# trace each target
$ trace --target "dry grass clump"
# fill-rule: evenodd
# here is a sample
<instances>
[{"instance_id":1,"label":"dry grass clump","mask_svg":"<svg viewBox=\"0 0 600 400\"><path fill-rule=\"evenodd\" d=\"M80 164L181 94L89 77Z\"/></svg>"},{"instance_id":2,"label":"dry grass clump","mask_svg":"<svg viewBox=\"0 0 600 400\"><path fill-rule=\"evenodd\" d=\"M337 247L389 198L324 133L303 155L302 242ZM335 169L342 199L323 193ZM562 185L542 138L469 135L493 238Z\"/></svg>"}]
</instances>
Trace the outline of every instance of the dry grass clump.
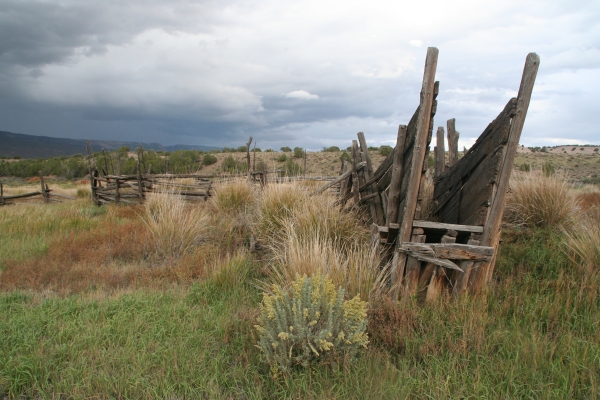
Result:
<instances>
[{"instance_id":1,"label":"dry grass clump","mask_svg":"<svg viewBox=\"0 0 600 400\"><path fill-rule=\"evenodd\" d=\"M334 206L335 198L326 195L310 197L308 193L300 188L287 185L274 186L266 189L259 204L257 212L256 234L271 255L271 269L272 279L278 284L284 287L294 281L297 276L312 276L317 273L327 274L336 285L344 287L348 296L360 295L364 301L379 296L385 291L385 276L387 269L380 269L380 255L368 245L369 237L368 230L362 225L358 216L352 212L342 212L339 207Z\"/></svg>"},{"instance_id":2,"label":"dry grass clump","mask_svg":"<svg viewBox=\"0 0 600 400\"><path fill-rule=\"evenodd\" d=\"M578 210L576 201L570 192L571 186L567 180L562 177L555 175L548 176L527 174L523 177L519 177L511 181L511 192L507 200L506 217L512 222L529 226L543 228L553 227L560 228L566 228L572 225L577 218Z\"/></svg>"},{"instance_id":3,"label":"dry grass clump","mask_svg":"<svg viewBox=\"0 0 600 400\"><path fill-rule=\"evenodd\" d=\"M255 195L252 187L245 181L236 181L221 186L216 189L213 199L214 204L217 210L225 213L236 212L245 212L254 202Z\"/></svg>"},{"instance_id":4,"label":"dry grass clump","mask_svg":"<svg viewBox=\"0 0 600 400\"><path fill-rule=\"evenodd\" d=\"M571 231L565 231L566 241L565 245L567 253L575 265L579 265L585 274L587 274L600 271L600 220L587 219Z\"/></svg>"},{"instance_id":5,"label":"dry grass clump","mask_svg":"<svg viewBox=\"0 0 600 400\"><path fill-rule=\"evenodd\" d=\"M387 292L386 279L389 269L380 267L381 259L379 252L368 245L361 246L357 243L351 244L341 244L339 241L321 237L316 230L311 236L291 230L287 232L283 242L271 247L273 255L271 267L272 271L272 279L279 285L284 287L292 283L299 276L313 276L319 273L327 275L336 286L344 287L348 296L352 297L359 295L361 299L366 301L379 298Z\"/></svg>"},{"instance_id":6,"label":"dry grass clump","mask_svg":"<svg viewBox=\"0 0 600 400\"><path fill-rule=\"evenodd\" d=\"M207 228L208 213L204 207L188 204L184 200L182 196L170 192L170 194L156 194L148 198L144 205L144 214L143 219L151 234L155 255L166 260L176 259L190 250L193 246L198 244Z\"/></svg>"}]
</instances>

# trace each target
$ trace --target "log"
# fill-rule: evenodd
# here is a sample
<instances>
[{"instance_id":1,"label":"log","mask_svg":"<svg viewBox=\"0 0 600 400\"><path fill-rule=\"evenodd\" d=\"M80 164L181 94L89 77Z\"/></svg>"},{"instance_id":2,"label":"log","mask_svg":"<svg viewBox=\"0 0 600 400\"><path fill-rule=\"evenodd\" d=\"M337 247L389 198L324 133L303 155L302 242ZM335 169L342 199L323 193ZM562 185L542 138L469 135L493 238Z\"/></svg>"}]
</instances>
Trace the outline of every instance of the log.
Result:
<instances>
[{"instance_id":1,"label":"log","mask_svg":"<svg viewBox=\"0 0 600 400\"><path fill-rule=\"evenodd\" d=\"M493 247L454 243L426 243L405 242L400 244L399 248L405 252L419 254L432 257L457 260L490 261L494 255L495 251Z\"/></svg>"},{"instance_id":2,"label":"log","mask_svg":"<svg viewBox=\"0 0 600 400\"><path fill-rule=\"evenodd\" d=\"M34 192L16 195L5 196L1 197L5 200L17 199L22 198L32 197L40 195L42 195L42 192L37 191L39 192Z\"/></svg>"}]
</instances>

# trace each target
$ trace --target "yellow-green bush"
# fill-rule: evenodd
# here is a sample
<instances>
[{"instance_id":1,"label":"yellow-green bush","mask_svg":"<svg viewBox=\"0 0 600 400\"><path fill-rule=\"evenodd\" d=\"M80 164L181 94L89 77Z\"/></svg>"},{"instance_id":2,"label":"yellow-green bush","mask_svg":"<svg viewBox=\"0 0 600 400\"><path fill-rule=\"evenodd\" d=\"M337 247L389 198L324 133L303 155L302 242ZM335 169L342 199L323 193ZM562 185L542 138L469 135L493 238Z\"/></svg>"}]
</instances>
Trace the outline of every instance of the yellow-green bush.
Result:
<instances>
[{"instance_id":1,"label":"yellow-green bush","mask_svg":"<svg viewBox=\"0 0 600 400\"><path fill-rule=\"evenodd\" d=\"M298 277L288 290L274 284L272 294L264 293L258 324L255 326L259 335L258 346L275 376L288 373L294 365L308 367L315 362L320 362L337 364L350 362L361 347L366 348L369 340L366 333L367 319L367 304L357 296L350 300L344 300L344 289L340 287L336 290L331 280L319 274L309 277Z\"/></svg>"}]
</instances>

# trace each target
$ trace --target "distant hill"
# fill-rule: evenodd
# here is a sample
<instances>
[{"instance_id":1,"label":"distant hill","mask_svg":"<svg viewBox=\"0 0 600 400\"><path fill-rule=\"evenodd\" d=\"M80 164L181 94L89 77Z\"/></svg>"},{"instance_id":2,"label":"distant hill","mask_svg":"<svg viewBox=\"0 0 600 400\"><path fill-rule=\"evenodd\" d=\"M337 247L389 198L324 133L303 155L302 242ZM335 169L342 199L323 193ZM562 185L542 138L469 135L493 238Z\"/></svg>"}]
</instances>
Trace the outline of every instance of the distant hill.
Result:
<instances>
[{"instance_id":1,"label":"distant hill","mask_svg":"<svg viewBox=\"0 0 600 400\"><path fill-rule=\"evenodd\" d=\"M0 156L6 156L10 157L19 156L22 158L47 158L59 156L67 156L85 153L85 140L78 139L58 138L13 133L4 131L0 131ZM173 151L178 150L199 150L208 151L219 148L214 146L192 145L179 145L166 146L156 143L141 143L145 150L151 150ZM124 146L129 146L132 150L140 146L140 142L134 142L97 140L91 140L92 147L94 151L99 151L103 148L106 150L116 150Z\"/></svg>"}]
</instances>

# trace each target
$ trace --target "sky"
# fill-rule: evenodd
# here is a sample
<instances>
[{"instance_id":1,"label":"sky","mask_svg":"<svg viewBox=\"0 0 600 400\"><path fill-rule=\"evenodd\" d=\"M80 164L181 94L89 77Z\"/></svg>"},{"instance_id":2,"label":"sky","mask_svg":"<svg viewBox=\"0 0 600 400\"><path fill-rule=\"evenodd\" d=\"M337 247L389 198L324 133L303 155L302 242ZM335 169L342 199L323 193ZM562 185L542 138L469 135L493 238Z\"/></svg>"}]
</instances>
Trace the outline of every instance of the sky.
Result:
<instances>
[{"instance_id":1,"label":"sky","mask_svg":"<svg viewBox=\"0 0 600 400\"><path fill-rule=\"evenodd\" d=\"M454 118L460 135L459 148L469 147L517 92L527 53L536 51L541 61L521 139L522 145L600 144L600 114L595 96L600 90L600 1L502 0L343 1L321 0L286 1L224 0L212 1L154 0L53 1L0 0L0 131L80 139L96 139L238 147L252 136L261 149L299 146L313 151L332 146L347 147L361 130L370 146L395 145L398 124L407 124L418 105L427 46L439 48L436 79L441 82L435 126L446 126L447 119Z\"/></svg>"}]
</instances>

